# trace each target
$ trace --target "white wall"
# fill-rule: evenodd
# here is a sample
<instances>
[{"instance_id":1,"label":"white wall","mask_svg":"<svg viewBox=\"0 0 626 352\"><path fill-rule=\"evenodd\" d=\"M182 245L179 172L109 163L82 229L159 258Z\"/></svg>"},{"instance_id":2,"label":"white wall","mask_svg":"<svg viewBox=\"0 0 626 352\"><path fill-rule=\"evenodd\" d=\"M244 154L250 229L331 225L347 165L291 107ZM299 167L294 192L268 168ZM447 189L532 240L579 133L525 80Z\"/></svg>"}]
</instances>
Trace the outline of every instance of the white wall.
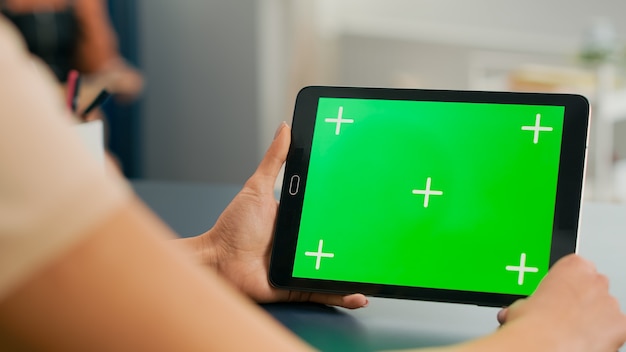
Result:
<instances>
[{"instance_id":1,"label":"white wall","mask_svg":"<svg viewBox=\"0 0 626 352\"><path fill-rule=\"evenodd\" d=\"M626 2L619 0L524 0L474 0L470 1L456 0L331 0L337 13L338 26L342 27L344 32L365 31L374 32L380 35L392 34L396 36L417 37L439 42L446 41L461 41L485 44L490 43L525 50L551 51L573 49L578 44L582 34L595 18L606 18L613 23L622 39L626 37L626 28L623 24L623 17L626 12Z\"/></svg>"},{"instance_id":2,"label":"white wall","mask_svg":"<svg viewBox=\"0 0 626 352\"><path fill-rule=\"evenodd\" d=\"M626 11L626 0L529 0L525 1L501 0L264 0L139 0L141 22L141 57L148 84L143 112L143 137L144 175L149 178L211 182L242 183L255 168L270 140L277 123L292 118L289 114L295 90L306 84L417 86L432 88L470 88L468 72L481 53L497 51L531 55L537 62L554 63L573 61L585 31L596 16L611 19L623 44L626 34L622 18ZM320 31L321 40L311 40L311 31ZM293 51L305 48L300 57Z\"/></svg>"},{"instance_id":3,"label":"white wall","mask_svg":"<svg viewBox=\"0 0 626 352\"><path fill-rule=\"evenodd\" d=\"M471 80L471 72L474 66L482 62L484 66L490 61L497 61L497 66L504 68L514 68L517 64L529 62L551 65L563 64L566 59L563 55L550 53L527 55L514 52L495 52L487 48L458 44L436 43L429 41L372 37L361 34L346 34L339 37L339 57L337 83L341 85L374 86L437 89L474 89Z\"/></svg>"}]
</instances>

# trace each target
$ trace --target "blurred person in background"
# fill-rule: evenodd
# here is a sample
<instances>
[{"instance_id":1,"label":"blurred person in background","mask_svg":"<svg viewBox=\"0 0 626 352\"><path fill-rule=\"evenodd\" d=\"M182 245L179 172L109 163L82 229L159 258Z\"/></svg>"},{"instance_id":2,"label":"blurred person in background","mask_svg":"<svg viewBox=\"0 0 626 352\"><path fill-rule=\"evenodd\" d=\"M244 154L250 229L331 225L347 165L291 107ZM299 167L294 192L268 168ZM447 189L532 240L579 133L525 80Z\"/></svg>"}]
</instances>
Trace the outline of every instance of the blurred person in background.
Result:
<instances>
[{"instance_id":1,"label":"blurred person in background","mask_svg":"<svg viewBox=\"0 0 626 352\"><path fill-rule=\"evenodd\" d=\"M23 36L30 53L40 58L51 70L63 89L70 70L76 70L82 74L81 91L78 102L79 108L83 108L105 88L111 93L125 101L131 101L139 95L143 86L142 75L123 58L118 49L117 38L109 19L105 0L0 0L0 13L9 19ZM65 100L65 92L62 88L62 96Z\"/></svg>"}]
</instances>

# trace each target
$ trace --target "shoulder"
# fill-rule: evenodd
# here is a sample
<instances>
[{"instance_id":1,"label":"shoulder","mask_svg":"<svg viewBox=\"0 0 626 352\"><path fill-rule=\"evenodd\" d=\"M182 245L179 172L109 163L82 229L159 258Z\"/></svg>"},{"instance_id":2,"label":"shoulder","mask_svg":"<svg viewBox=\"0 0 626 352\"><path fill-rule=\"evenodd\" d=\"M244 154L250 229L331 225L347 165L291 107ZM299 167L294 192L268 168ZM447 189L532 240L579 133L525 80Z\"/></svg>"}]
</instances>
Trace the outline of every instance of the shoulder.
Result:
<instances>
[{"instance_id":1,"label":"shoulder","mask_svg":"<svg viewBox=\"0 0 626 352\"><path fill-rule=\"evenodd\" d=\"M17 29L4 17L0 14L0 51L4 54L0 56L0 62L7 60L22 59L27 55L27 49L25 43Z\"/></svg>"}]
</instances>

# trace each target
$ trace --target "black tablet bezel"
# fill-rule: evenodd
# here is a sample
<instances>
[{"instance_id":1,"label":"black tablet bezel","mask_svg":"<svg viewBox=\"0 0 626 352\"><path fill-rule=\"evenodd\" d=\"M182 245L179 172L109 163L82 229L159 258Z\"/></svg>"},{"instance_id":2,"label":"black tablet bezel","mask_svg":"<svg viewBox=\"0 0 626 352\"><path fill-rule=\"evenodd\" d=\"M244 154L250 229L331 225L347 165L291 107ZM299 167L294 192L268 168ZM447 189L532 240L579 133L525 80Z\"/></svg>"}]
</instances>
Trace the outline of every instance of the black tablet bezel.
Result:
<instances>
[{"instance_id":1,"label":"black tablet bezel","mask_svg":"<svg viewBox=\"0 0 626 352\"><path fill-rule=\"evenodd\" d=\"M515 295L427 288L300 278L292 277L300 215L304 198L314 127L319 97L400 100L513 104L563 106L565 111L556 200L550 266L563 256L576 252L588 137L590 107L587 99L582 96L572 94L501 92L436 90L311 86L302 89L297 96L292 127L292 140L286 164L270 264L269 279L272 285L280 288L306 291L340 293L351 293L358 292L374 296L432 301L473 304L489 306L505 306L522 297Z\"/></svg>"}]
</instances>

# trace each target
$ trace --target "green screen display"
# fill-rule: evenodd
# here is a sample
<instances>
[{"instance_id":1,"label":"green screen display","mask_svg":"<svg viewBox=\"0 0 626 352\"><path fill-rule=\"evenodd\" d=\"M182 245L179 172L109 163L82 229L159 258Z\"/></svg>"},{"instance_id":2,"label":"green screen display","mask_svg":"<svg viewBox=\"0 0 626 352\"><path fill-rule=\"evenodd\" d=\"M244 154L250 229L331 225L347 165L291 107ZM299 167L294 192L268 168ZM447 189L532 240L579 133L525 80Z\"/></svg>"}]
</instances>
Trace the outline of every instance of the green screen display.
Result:
<instances>
[{"instance_id":1,"label":"green screen display","mask_svg":"<svg viewBox=\"0 0 626 352\"><path fill-rule=\"evenodd\" d=\"M319 98L293 271L293 277L406 286L527 295L531 294L548 271L564 115L564 107L554 106L335 98Z\"/></svg>"}]
</instances>

